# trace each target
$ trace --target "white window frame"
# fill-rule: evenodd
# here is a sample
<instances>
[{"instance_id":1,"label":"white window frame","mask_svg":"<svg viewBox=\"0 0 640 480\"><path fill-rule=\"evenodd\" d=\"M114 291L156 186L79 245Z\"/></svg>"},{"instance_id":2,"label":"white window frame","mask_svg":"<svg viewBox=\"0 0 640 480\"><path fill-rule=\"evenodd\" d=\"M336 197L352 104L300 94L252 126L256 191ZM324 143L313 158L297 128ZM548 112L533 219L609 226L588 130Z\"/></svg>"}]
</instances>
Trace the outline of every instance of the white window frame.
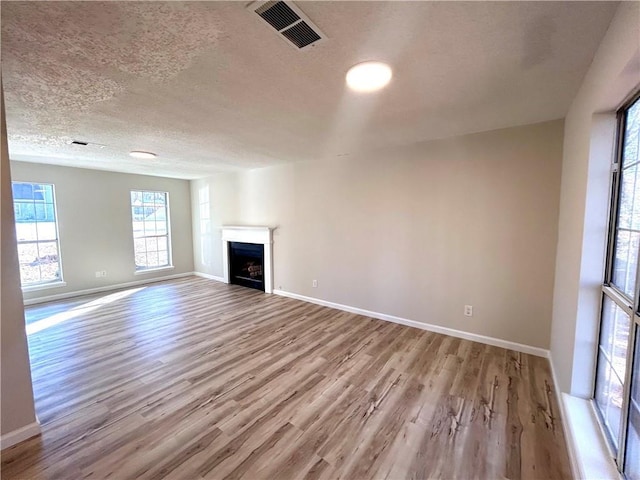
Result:
<instances>
[{"instance_id":1,"label":"white window frame","mask_svg":"<svg viewBox=\"0 0 640 480\"><path fill-rule=\"evenodd\" d=\"M55 242L57 251L57 260L59 276L55 279L34 281L36 282L23 283L22 274L22 267L23 263L19 263L21 282L21 287L23 291L37 290L56 287L65 286L66 284L63 279L62 257L60 241L58 217L55 188L55 185L51 183L41 182L12 181L12 195L13 193L13 186L16 184L30 185L33 187L42 185L51 187L52 197L52 205L54 217L55 233L55 239L40 240L38 237L37 218L33 220L36 225L36 240L20 240L18 237L18 226L17 217L15 217L16 203L30 203L26 201L17 200L12 196L12 204L14 211L14 222L16 229L16 244L19 251L19 245L47 243ZM37 202L33 199L34 209Z\"/></svg>"},{"instance_id":2,"label":"white window frame","mask_svg":"<svg viewBox=\"0 0 640 480\"><path fill-rule=\"evenodd\" d=\"M160 270L173 269L171 241L170 207L169 198L169 192L144 189L132 189L129 197L133 240L134 267L136 275ZM135 223L135 216L134 209L139 205L133 205L133 193L139 193L143 199L145 194L162 194L166 197L164 206L165 210L166 234L159 235L156 233L149 235L136 236ZM136 262L136 256L138 252L136 248L136 240L151 238L160 238L166 236L167 248L167 263L162 265L152 266L139 266ZM145 256L149 253L145 242Z\"/></svg>"},{"instance_id":3,"label":"white window frame","mask_svg":"<svg viewBox=\"0 0 640 480\"><path fill-rule=\"evenodd\" d=\"M604 298L609 299L630 318L630 328L626 354L625 378L621 379L623 391L619 437L614 440L605 424L603 415L597 402L593 401L602 428L609 443L610 450L620 474L624 476L627 433L629 425L629 411L631 396L633 365L636 342L636 333L640 324L640 266L637 266L635 290L631 296L623 291L613 283L613 274L615 251L615 238L618 224L619 204L623 149L625 130L625 115L627 111L635 102L640 101L640 92L638 92L618 110L617 135L617 148L612 167L612 188L610 209L609 230L607 248L607 264L602 289L600 326L603 320ZM598 355L601 348L601 331L599 337L596 353L596 365L594 374L593 397L595 401L597 390Z\"/></svg>"}]
</instances>

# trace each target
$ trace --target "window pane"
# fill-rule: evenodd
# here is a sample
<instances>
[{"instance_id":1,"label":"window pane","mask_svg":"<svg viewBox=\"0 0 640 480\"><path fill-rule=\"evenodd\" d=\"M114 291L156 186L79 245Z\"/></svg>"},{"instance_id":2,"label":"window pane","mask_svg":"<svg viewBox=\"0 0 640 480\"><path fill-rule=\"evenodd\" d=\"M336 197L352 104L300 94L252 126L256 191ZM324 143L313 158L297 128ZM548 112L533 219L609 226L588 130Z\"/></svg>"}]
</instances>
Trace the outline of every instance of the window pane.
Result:
<instances>
[{"instance_id":1,"label":"window pane","mask_svg":"<svg viewBox=\"0 0 640 480\"><path fill-rule=\"evenodd\" d=\"M158 252L156 251L147 251L147 266L150 267L155 267L159 266L158 259Z\"/></svg>"},{"instance_id":2,"label":"window pane","mask_svg":"<svg viewBox=\"0 0 640 480\"><path fill-rule=\"evenodd\" d=\"M604 295L602 315L602 323L600 337L600 347L609 359L614 369L620 380L625 379L626 361L626 354L630 331L630 317L614 302L608 297Z\"/></svg>"},{"instance_id":3,"label":"window pane","mask_svg":"<svg viewBox=\"0 0 640 480\"><path fill-rule=\"evenodd\" d=\"M640 243L640 232L631 232L619 229L616 233L615 255L613 261L613 268L612 283L631 298L633 298L635 287L636 272L638 263L638 250Z\"/></svg>"},{"instance_id":4,"label":"window pane","mask_svg":"<svg viewBox=\"0 0 640 480\"><path fill-rule=\"evenodd\" d=\"M156 212L156 220L161 221L166 221L167 217L166 212L166 207L161 206L156 209L155 214Z\"/></svg>"},{"instance_id":5,"label":"window pane","mask_svg":"<svg viewBox=\"0 0 640 480\"><path fill-rule=\"evenodd\" d=\"M153 204L154 202L155 195L154 192L143 192L143 202L146 204Z\"/></svg>"},{"instance_id":6,"label":"window pane","mask_svg":"<svg viewBox=\"0 0 640 480\"><path fill-rule=\"evenodd\" d=\"M56 240L57 236L56 230L56 226L55 222L37 222L37 238L40 240Z\"/></svg>"},{"instance_id":7,"label":"window pane","mask_svg":"<svg viewBox=\"0 0 640 480\"><path fill-rule=\"evenodd\" d=\"M636 100L634 104L627 110L626 117L626 125L624 134L623 157L622 161L623 167L636 162L640 159L639 152L640 113L640 100Z\"/></svg>"},{"instance_id":8,"label":"window pane","mask_svg":"<svg viewBox=\"0 0 640 480\"><path fill-rule=\"evenodd\" d=\"M146 239L146 248L147 252L153 251L157 251L158 249L158 243L156 238L155 237L151 237Z\"/></svg>"},{"instance_id":9,"label":"window pane","mask_svg":"<svg viewBox=\"0 0 640 480\"><path fill-rule=\"evenodd\" d=\"M37 240L38 236L37 228L37 224L34 222L23 222L19 223L16 223L16 230L17 238L18 242L25 241L32 241Z\"/></svg>"},{"instance_id":10,"label":"window pane","mask_svg":"<svg viewBox=\"0 0 640 480\"><path fill-rule=\"evenodd\" d=\"M630 336L631 318L615 302L605 295L603 299L602 319L599 346L598 366L596 381L596 402L613 442L617 448L619 438L623 396L623 382L625 378L626 368L627 348Z\"/></svg>"},{"instance_id":11,"label":"window pane","mask_svg":"<svg viewBox=\"0 0 640 480\"><path fill-rule=\"evenodd\" d=\"M18 244L18 253L19 263L24 264L32 264L36 265L37 263L38 252L37 243L29 243L25 244Z\"/></svg>"},{"instance_id":12,"label":"window pane","mask_svg":"<svg viewBox=\"0 0 640 480\"><path fill-rule=\"evenodd\" d=\"M36 221L40 222L44 222L48 221L47 216L47 212L46 205L42 203L36 203L35 206L36 217Z\"/></svg>"},{"instance_id":13,"label":"window pane","mask_svg":"<svg viewBox=\"0 0 640 480\"><path fill-rule=\"evenodd\" d=\"M55 258L51 256L40 261L41 281L52 281L56 280L60 278L59 265L56 254Z\"/></svg>"},{"instance_id":14,"label":"window pane","mask_svg":"<svg viewBox=\"0 0 640 480\"><path fill-rule=\"evenodd\" d=\"M616 449L618 448L622 407L622 386L609 363L601 353L598 359L598 365L596 381L596 403L602 415L605 426Z\"/></svg>"},{"instance_id":15,"label":"window pane","mask_svg":"<svg viewBox=\"0 0 640 480\"><path fill-rule=\"evenodd\" d=\"M625 472L628 478L634 480L640 480L640 384L640 342L636 342L635 352L633 364L631 398L629 412L629 418L627 434L625 468Z\"/></svg>"},{"instance_id":16,"label":"window pane","mask_svg":"<svg viewBox=\"0 0 640 480\"><path fill-rule=\"evenodd\" d=\"M618 227L621 228L640 230L640 165L636 164L629 168L622 170L621 175L620 195L618 217L619 215L619 222Z\"/></svg>"},{"instance_id":17,"label":"window pane","mask_svg":"<svg viewBox=\"0 0 640 480\"><path fill-rule=\"evenodd\" d=\"M142 209L139 207L133 207L132 211L133 229L134 238L144 236L144 218L142 213Z\"/></svg>"},{"instance_id":18,"label":"window pane","mask_svg":"<svg viewBox=\"0 0 640 480\"><path fill-rule=\"evenodd\" d=\"M35 209L35 205L32 203L18 202L14 202L15 219L17 223L30 222L34 222L36 218Z\"/></svg>"},{"instance_id":19,"label":"window pane","mask_svg":"<svg viewBox=\"0 0 640 480\"><path fill-rule=\"evenodd\" d=\"M24 285L29 284L36 283L40 282L40 270L39 265L35 264L34 265L26 264L28 265L22 264L20 266L21 283Z\"/></svg>"},{"instance_id":20,"label":"window pane","mask_svg":"<svg viewBox=\"0 0 640 480\"><path fill-rule=\"evenodd\" d=\"M156 230L155 226L156 224L155 220L150 220L147 216L147 218L144 223L144 227L145 235L156 235Z\"/></svg>"},{"instance_id":21,"label":"window pane","mask_svg":"<svg viewBox=\"0 0 640 480\"><path fill-rule=\"evenodd\" d=\"M165 266L169 264L168 257L168 252L166 251L161 251L159 252L158 253L158 261L160 266Z\"/></svg>"},{"instance_id":22,"label":"window pane","mask_svg":"<svg viewBox=\"0 0 640 480\"><path fill-rule=\"evenodd\" d=\"M141 238L135 238L134 241L134 249L137 256L138 253L142 253L146 252L146 245L145 238L143 237Z\"/></svg>"},{"instance_id":23,"label":"window pane","mask_svg":"<svg viewBox=\"0 0 640 480\"><path fill-rule=\"evenodd\" d=\"M166 237L158 237L157 240L157 249L160 251L168 251L168 238Z\"/></svg>"},{"instance_id":24,"label":"window pane","mask_svg":"<svg viewBox=\"0 0 640 480\"><path fill-rule=\"evenodd\" d=\"M44 202L49 204L53 204L53 185L37 185L36 191L38 194L38 198Z\"/></svg>"},{"instance_id":25,"label":"window pane","mask_svg":"<svg viewBox=\"0 0 640 480\"><path fill-rule=\"evenodd\" d=\"M132 191L131 194L131 204L136 206L140 206L142 203L142 192L138 191Z\"/></svg>"},{"instance_id":26,"label":"window pane","mask_svg":"<svg viewBox=\"0 0 640 480\"><path fill-rule=\"evenodd\" d=\"M146 254L143 250L142 252L136 252L135 255L135 262L136 268L146 268L148 267Z\"/></svg>"},{"instance_id":27,"label":"window pane","mask_svg":"<svg viewBox=\"0 0 640 480\"><path fill-rule=\"evenodd\" d=\"M28 200L33 201L33 189L34 185L25 183L16 182L12 184L12 192L14 201L23 200Z\"/></svg>"},{"instance_id":28,"label":"window pane","mask_svg":"<svg viewBox=\"0 0 640 480\"><path fill-rule=\"evenodd\" d=\"M57 261L58 251L57 242L53 241L51 242L38 242L38 251L39 261L42 262L45 260L50 261L51 257L55 257L55 261Z\"/></svg>"},{"instance_id":29,"label":"window pane","mask_svg":"<svg viewBox=\"0 0 640 480\"><path fill-rule=\"evenodd\" d=\"M159 221L157 222L156 223L156 234L159 235L165 235L168 233L167 230L167 225L165 221Z\"/></svg>"}]
</instances>

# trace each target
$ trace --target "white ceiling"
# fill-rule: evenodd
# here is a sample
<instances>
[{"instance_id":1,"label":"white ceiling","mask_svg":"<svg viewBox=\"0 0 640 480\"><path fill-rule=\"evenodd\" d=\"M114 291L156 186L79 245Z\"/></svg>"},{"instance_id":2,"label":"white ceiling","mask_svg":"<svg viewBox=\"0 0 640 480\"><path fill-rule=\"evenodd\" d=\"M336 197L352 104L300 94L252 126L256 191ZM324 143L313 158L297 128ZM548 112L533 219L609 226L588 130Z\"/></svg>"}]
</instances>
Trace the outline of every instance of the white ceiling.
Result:
<instances>
[{"instance_id":1,"label":"white ceiling","mask_svg":"<svg viewBox=\"0 0 640 480\"><path fill-rule=\"evenodd\" d=\"M564 117L618 4L610 2L300 2L296 3L328 37L328 41L302 52L293 49L241 2L1 2L2 73L5 90L11 159L192 179L218 171L260 167L286 162L342 156L372 149L560 118ZM358 94L345 90L344 75L349 67L363 60L380 60L391 64L395 75L389 87L376 94ZM157 152L155 160L132 159L126 153L135 149ZM69 145L73 139L98 143L105 147Z\"/></svg>"}]
</instances>

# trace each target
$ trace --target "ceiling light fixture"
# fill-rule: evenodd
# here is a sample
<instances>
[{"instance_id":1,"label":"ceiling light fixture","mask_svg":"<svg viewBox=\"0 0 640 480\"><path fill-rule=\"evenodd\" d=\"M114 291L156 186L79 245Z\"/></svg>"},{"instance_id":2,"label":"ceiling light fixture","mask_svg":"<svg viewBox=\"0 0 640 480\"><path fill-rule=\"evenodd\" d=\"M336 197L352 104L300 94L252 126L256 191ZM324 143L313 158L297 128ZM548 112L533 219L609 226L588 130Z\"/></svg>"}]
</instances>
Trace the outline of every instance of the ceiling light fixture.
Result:
<instances>
[{"instance_id":1,"label":"ceiling light fixture","mask_svg":"<svg viewBox=\"0 0 640 480\"><path fill-rule=\"evenodd\" d=\"M151 159L156 157L157 155L154 153L143 151L131 151L129 154L131 157L143 159Z\"/></svg>"},{"instance_id":2,"label":"ceiling light fixture","mask_svg":"<svg viewBox=\"0 0 640 480\"><path fill-rule=\"evenodd\" d=\"M392 77L392 71L389 65L380 62L368 61L356 65L349 69L346 76L346 84L353 90L359 92L372 92L384 88L390 81Z\"/></svg>"}]
</instances>

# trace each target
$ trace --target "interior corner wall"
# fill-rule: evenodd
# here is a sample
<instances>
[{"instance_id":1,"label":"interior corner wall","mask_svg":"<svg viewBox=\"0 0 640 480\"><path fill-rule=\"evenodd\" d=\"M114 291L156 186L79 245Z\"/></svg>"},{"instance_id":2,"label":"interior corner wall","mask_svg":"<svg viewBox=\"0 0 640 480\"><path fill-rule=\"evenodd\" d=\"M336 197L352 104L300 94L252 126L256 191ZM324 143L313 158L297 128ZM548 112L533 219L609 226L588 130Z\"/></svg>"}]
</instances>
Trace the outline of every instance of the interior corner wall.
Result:
<instances>
[{"instance_id":1,"label":"interior corner wall","mask_svg":"<svg viewBox=\"0 0 640 480\"><path fill-rule=\"evenodd\" d=\"M217 277L223 277L222 240L222 226L238 224L237 214L238 196L238 179L236 173L219 173L206 178L191 181L191 201L193 232L194 270L198 272Z\"/></svg>"},{"instance_id":2,"label":"interior corner wall","mask_svg":"<svg viewBox=\"0 0 640 480\"><path fill-rule=\"evenodd\" d=\"M23 162L10 162L14 181L54 183L63 278L67 286L24 292L24 299L30 299L77 292L164 277L193 271L193 250L189 180L183 180ZM170 241L174 269L136 274L135 268L130 199L130 191L137 189L169 192ZM96 278L95 271L107 271L107 277Z\"/></svg>"},{"instance_id":3,"label":"interior corner wall","mask_svg":"<svg viewBox=\"0 0 640 480\"><path fill-rule=\"evenodd\" d=\"M560 210L551 337L552 362L561 391L588 398L592 392L593 368L598 331L600 292L603 275L607 221L608 177L601 172L609 170L613 151L613 138L611 123L615 111L629 94L639 87L640 71L640 2L621 2L615 15L565 119Z\"/></svg>"},{"instance_id":4,"label":"interior corner wall","mask_svg":"<svg viewBox=\"0 0 640 480\"><path fill-rule=\"evenodd\" d=\"M6 129L3 93L0 93L1 103L1 174L1 243L0 326L0 389L2 397L0 404L0 435L4 438L8 434L21 430L36 422L24 314L23 300L21 292L16 242L16 234L11 189L11 176Z\"/></svg>"},{"instance_id":5,"label":"interior corner wall","mask_svg":"<svg viewBox=\"0 0 640 480\"><path fill-rule=\"evenodd\" d=\"M562 151L563 124L561 120L405 146L364 155L296 163L239 173L239 221L243 224L277 226L274 235L274 288L292 293L411 320L547 349L549 344ZM465 303L473 306L473 317L463 316Z\"/></svg>"}]
</instances>

